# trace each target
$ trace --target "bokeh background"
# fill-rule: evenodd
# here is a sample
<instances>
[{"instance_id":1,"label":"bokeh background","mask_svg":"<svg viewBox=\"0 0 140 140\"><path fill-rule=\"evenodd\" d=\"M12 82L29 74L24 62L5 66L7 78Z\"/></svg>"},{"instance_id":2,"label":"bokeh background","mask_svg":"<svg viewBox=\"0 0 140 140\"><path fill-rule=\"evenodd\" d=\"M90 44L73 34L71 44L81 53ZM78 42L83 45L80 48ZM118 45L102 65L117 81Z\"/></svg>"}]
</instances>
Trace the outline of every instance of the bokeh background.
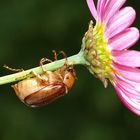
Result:
<instances>
[{"instance_id":1,"label":"bokeh background","mask_svg":"<svg viewBox=\"0 0 140 140\"><path fill-rule=\"evenodd\" d=\"M119 140L132 140L140 139L140 117L136 116L126 109L117 96L111 84L106 90L100 81L92 76L83 66L76 66L77 75L77 79L75 84L71 91L67 95L44 107L33 109L26 106L19 101L10 85L11 84L0 86L0 140ZM15 68L22 68L27 69L38 66L39 60L43 57L54 59L51 50L64 50L68 56L75 54L80 50L81 41L84 34L87 29L89 22L92 18L90 14L85 0L43 0L0 0L0 76L11 74L11 72L3 68L3 64L6 64ZM131 5L137 10L137 18L134 25L139 28L140 18L140 7L139 9L140 1L138 0L127 0L126 5ZM140 49L140 43L138 42L134 49Z\"/></svg>"}]
</instances>

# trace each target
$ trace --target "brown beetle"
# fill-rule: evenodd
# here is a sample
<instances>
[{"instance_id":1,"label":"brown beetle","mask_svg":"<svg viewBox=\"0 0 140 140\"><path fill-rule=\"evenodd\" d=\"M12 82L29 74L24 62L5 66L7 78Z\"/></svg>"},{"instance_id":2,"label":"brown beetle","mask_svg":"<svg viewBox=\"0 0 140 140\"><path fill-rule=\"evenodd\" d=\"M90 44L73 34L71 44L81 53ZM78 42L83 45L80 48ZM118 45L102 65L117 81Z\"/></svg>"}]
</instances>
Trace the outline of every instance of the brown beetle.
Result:
<instances>
[{"instance_id":1,"label":"brown beetle","mask_svg":"<svg viewBox=\"0 0 140 140\"><path fill-rule=\"evenodd\" d=\"M38 107L43 106L49 103L66 94L71 87L72 87L74 83L76 78L76 74L74 69L73 66L68 66L66 62L62 67L53 72L51 71L45 71L45 74L39 75L34 72L31 73L35 75L36 76L32 78L28 78L24 80L19 82L11 87L15 88L14 89L16 93L16 94L22 102L31 107Z\"/></svg>"}]
</instances>

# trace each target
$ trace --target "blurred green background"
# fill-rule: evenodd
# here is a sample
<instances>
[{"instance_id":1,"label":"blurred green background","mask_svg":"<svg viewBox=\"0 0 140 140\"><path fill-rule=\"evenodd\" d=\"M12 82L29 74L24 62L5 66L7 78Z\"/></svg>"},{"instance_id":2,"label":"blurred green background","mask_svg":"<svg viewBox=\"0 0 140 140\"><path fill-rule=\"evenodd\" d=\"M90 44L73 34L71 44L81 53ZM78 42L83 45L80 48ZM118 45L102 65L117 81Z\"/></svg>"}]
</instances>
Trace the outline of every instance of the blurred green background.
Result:
<instances>
[{"instance_id":1,"label":"blurred green background","mask_svg":"<svg viewBox=\"0 0 140 140\"><path fill-rule=\"evenodd\" d=\"M26 106L22 103L19 100L15 95L13 90L10 86L10 84L0 86L0 140L76 140L132 140L140 139L140 117L136 116L126 109L117 96L111 84L106 90L100 81L92 76L83 66L76 66L77 75L77 79L75 84L71 91L67 95L44 107L33 109ZM64 50L68 56L75 54L80 50L81 40L88 26L89 22L92 18L90 14L85 0L43 0L0 0L0 75L2 76L12 73L2 68L3 64L6 64L15 68L22 68L27 69L38 66L39 60L43 57L54 59L51 50ZM136 0L128 0L126 4L134 7L137 12L137 18L134 25L139 28L140 18L140 1ZM139 50L140 43L137 43L134 48Z\"/></svg>"}]
</instances>

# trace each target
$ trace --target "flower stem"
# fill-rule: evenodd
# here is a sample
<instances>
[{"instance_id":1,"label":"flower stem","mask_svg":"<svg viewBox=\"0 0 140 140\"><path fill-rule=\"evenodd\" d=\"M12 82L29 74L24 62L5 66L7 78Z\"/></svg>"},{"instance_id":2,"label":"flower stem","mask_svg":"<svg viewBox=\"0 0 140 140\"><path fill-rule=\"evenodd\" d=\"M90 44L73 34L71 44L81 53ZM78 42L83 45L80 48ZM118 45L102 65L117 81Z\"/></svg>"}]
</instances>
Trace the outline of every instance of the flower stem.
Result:
<instances>
[{"instance_id":1,"label":"flower stem","mask_svg":"<svg viewBox=\"0 0 140 140\"><path fill-rule=\"evenodd\" d=\"M37 73L38 74L43 74L44 72L40 66L35 68L34 68L24 71L9 75L1 77L0 78L0 85L6 84L9 83L14 82L25 79L29 77L33 77L33 74L32 76L31 71L33 71ZM67 58L69 66L70 65L84 65L86 64L86 60L84 59L84 55L83 51L81 51L77 54ZM45 67L47 70L52 71L53 71L63 66L66 60L67 59L60 59L62 60L58 60L51 63L46 64L42 67Z\"/></svg>"}]
</instances>

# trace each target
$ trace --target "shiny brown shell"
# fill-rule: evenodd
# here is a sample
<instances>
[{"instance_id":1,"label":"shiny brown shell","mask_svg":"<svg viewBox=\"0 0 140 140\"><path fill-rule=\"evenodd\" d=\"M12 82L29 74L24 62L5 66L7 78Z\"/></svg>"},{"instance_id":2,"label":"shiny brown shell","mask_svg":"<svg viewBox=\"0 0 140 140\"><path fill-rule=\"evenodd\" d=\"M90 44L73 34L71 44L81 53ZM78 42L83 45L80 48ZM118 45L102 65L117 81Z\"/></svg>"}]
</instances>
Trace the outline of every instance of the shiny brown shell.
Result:
<instances>
[{"instance_id":1,"label":"shiny brown shell","mask_svg":"<svg viewBox=\"0 0 140 140\"><path fill-rule=\"evenodd\" d=\"M74 68L69 66L64 65L64 66L53 72L49 71L46 71L46 73L42 75L37 75L33 78L29 78L19 82L11 87L15 88L14 89L16 93L16 94L22 102L31 107L38 107L43 106L49 103L66 94L71 87L72 87L74 83L76 78L76 74Z\"/></svg>"}]
</instances>

